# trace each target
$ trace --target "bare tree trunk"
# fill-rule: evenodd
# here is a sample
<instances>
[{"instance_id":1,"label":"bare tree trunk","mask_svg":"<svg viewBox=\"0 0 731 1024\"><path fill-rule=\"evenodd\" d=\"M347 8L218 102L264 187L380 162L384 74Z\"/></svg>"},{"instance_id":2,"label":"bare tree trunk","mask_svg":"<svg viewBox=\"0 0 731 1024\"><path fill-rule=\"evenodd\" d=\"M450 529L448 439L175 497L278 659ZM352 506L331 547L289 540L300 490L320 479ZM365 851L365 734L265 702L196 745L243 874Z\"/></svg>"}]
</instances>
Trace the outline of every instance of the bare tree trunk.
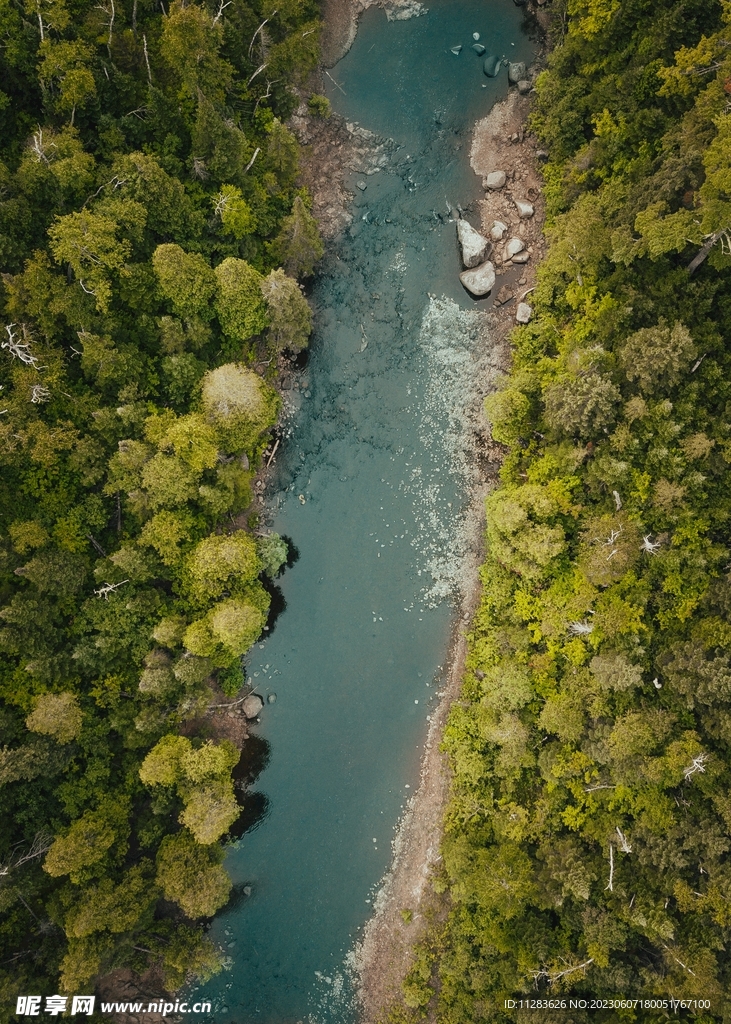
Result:
<instances>
[{"instance_id":1,"label":"bare tree trunk","mask_svg":"<svg viewBox=\"0 0 731 1024\"><path fill-rule=\"evenodd\" d=\"M692 275L702 264L708 256L711 250L723 233L721 230L713 234L708 238L699 251L690 263L687 268L689 275Z\"/></svg>"}]
</instances>

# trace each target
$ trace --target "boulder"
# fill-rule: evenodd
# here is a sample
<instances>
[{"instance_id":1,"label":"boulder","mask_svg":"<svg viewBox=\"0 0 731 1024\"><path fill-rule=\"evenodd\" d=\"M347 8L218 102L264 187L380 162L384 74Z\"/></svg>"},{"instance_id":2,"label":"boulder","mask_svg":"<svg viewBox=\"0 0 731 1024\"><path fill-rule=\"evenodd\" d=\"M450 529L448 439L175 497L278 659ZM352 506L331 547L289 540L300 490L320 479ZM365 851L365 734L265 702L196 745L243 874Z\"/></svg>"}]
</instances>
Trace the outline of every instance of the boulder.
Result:
<instances>
[{"instance_id":1,"label":"boulder","mask_svg":"<svg viewBox=\"0 0 731 1024\"><path fill-rule=\"evenodd\" d=\"M530 260L530 255L527 251L523 251L519 253L512 257L512 262L515 264L525 264Z\"/></svg>"},{"instance_id":2,"label":"boulder","mask_svg":"<svg viewBox=\"0 0 731 1024\"><path fill-rule=\"evenodd\" d=\"M466 270L460 274L460 280L464 287L475 297L481 297L489 294L494 286L496 278L494 267L489 260L481 265L473 269Z\"/></svg>"},{"instance_id":3,"label":"boulder","mask_svg":"<svg viewBox=\"0 0 731 1024\"><path fill-rule=\"evenodd\" d=\"M550 156L549 152L542 149L536 150L536 159L541 162L545 162L549 160Z\"/></svg>"},{"instance_id":4,"label":"boulder","mask_svg":"<svg viewBox=\"0 0 731 1024\"><path fill-rule=\"evenodd\" d=\"M484 45L480 43L473 43L472 48L478 55L482 55L487 51Z\"/></svg>"},{"instance_id":5,"label":"boulder","mask_svg":"<svg viewBox=\"0 0 731 1024\"><path fill-rule=\"evenodd\" d=\"M264 705L263 699L258 694L252 693L244 699L242 706L242 711L247 719L253 719L257 717L261 711Z\"/></svg>"},{"instance_id":6,"label":"boulder","mask_svg":"<svg viewBox=\"0 0 731 1024\"><path fill-rule=\"evenodd\" d=\"M526 66L524 62L510 62L508 66L508 79L511 84L517 84L518 81L525 79L526 71Z\"/></svg>"},{"instance_id":7,"label":"boulder","mask_svg":"<svg viewBox=\"0 0 731 1024\"><path fill-rule=\"evenodd\" d=\"M490 190L498 190L503 188L506 183L506 172L498 170L489 173L483 180L483 187Z\"/></svg>"},{"instance_id":8,"label":"boulder","mask_svg":"<svg viewBox=\"0 0 731 1024\"><path fill-rule=\"evenodd\" d=\"M489 77L496 77L501 67L501 58L493 55L489 55L485 59L483 66L484 74Z\"/></svg>"},{"instance_id":9,"label":"boulder","mask_svg":"<svg viewBox=\"0 0 731 1024\"><path fill-rule=\"evenodd\" d=\"M459 55L462 49L462 44L458 44L458 45L451 47L451 52L455 55Z\"/></svg>"},{"instance_id":10,"label":"boulder","mask_svg":"<svg viewBox=\"0 0 731 1024\"><path fill-rule=\"evenodd\" d=\"M508 226L499 220L495 220L490 230L490 236L493 241L496 242L502 241L508 230Z\"/></svg>"},{"instance_id":11,"label":"boulder","mask_svg":"<svg viewBox=\"0 0 731 1024\"><path fill-rule=\"evenodd\" d=\"M522 95L529 93L531 89L531 84L529 80L525 79L522 79L517 82L517 86L518 92Z\"/></svg>"},{"instance_id":12,"label":"boulder","mask_svg":"<svg viewBox=\"0 0 731 1024\"><path fill-rule=\"evenodd\" d=\"M505 259L511 259L516 255L522 252L525 248L525 243L521 238L515 237L511 237L506 244L505 249Z\"/></svg>"},{"instance_id":13,"label":"boulder","mask_svg":"<svg viewBox=\"0 0 731 1024\"><path fill-rule=\"evenodd\" d=\"M535 212L534 207L532 204L524 200L514 200L520 219L529 219L533 217Z\"/></svg>"},{"instance_id":14,"label":"boulder","mask_svg":"<svg viewBox=\"0 0 731 1024\"><path fill-rule=\"evenodd\" d=\"M460 245L463 265L467 268L474 268L488 257L493 244L475 229L465 219L459 219L457 223L457 234Z\"/></svg>"},{"instance_id":15,"label":"boulder","mask_svg":"<svg viewBox=\"0 0 731 1024\"><path fill-rule=\"evenodd\" d=\"M533 311L531 306L524 302L520 302L517 307L515 315L516 321L521 324L527 324L531 320Z\"/></svg>"}]
</instances>

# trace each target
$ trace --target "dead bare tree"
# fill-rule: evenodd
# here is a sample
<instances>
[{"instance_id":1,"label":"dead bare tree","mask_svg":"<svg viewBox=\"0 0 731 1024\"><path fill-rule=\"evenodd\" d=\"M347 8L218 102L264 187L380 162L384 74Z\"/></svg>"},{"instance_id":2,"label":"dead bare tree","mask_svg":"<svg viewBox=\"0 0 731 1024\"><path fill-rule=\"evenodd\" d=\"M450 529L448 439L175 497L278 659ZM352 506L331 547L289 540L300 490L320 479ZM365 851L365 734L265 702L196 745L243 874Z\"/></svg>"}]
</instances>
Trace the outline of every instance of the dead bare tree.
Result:
<instances>
[{"instance_id":1,"label":"dead bare tree","mask_svg":"<svg viewBox=\"0 0 731 1024\"><path fill-rule=\"evenodd\" d=\"M546 979L551 987L566 976L581 970L586 970L594 961L593 957L581 963L567 966L564 970L556 971L552 971L547 968L542 968L538 971L531 972L535 983L542 979Z\"/></svg>"},{"instance_id":2,"label":"dead bare tree","mask_svg":"<svg viewBox=\"0 0 731 1024\"><path fill-rule=\"evenodd\" d=\"M99 597L108 600L108 595L130 581L127 579L115 584L104 583L98 590L94 590L94 594Z\"/></svg>"},{"instance_id":3,"label":"dead bare tree","mask_svg":"<svg viewBox=\"0 0 731 1024\"><path fill-rule=\"evenodd\" d=\"M13 870L45 854L50 848L54 841L54 837L52 833L46 830L40 830L35 836L28 851L24 854L20 853L23 844L18 844L15 848L7 864L0 866L0 876L6 876Z\"/></svg>"},{"instance_id":4,"label":"dead bare tree","mask_svg":"<svg viewBox=\"0 0 731 1024\"><path fill-rule=\"evenodd\" d=\"M215 26L222 16L224 10L231 4L232 0L226 0L226 2L223 0L219 0L219 7L217 12L214 18L213 17L212 25Z\"/></svg>"},{"instance_id":5,"label":"dead bare tree","mask_svg":"<svg viewBox=\"0 0 731 1024\"><path fill-rule=\"evenodd\" d=\"M257 29L252 37L249 47L248 52L248 56L251 57L251 54L254 43L257 36L263 29L264 27L278 12L276 9L272 14L261 23Z\"/></svg>"},{"instance_id":6,"label":"dead bare tree","mask_svg":"<svg viewBox=\"0 0 731 1024\"><path fill-rule=\"evenodd\" d=\"M19 326L22 332L23 340L19 340L18 336L15 332L18 325L14 323L4 326L9 339L1 344L0 348L8 351L13 358L17 358L26 365L32 366L34 369L38 369L38 358L31 353L29 340L30 334L25 324Z\"/></svg>"},{"instance_id":7,"label":"dead bare tree","mask_svg":"<svg viewBox=\"0 0 731 1024\"><path fill-rule=\"evenodd\" d=\"M687 782L695 773L705 773L706 765L710 762L710 757L706 753L702 752L692 759L691 764L683 769L684 778Z\"/></svg>"}]
</instances>

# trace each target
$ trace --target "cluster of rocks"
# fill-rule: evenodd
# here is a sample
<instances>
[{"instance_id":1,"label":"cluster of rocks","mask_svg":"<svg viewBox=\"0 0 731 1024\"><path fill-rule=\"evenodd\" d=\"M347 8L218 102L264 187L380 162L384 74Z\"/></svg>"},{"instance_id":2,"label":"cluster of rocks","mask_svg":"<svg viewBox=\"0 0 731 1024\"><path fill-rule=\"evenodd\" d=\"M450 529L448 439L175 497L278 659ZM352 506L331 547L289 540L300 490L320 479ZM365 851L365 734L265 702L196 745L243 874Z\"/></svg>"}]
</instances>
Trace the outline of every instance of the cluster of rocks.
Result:
<instances>
[{"instance_id":1,"label":"cluster of rocks","mask_svg":"<svg viewBox=\"0 0 731 1024\"><path fill-rule=\"evenodd\" d=\"M457 220L457 232L463 265L466 269L460 275L461 284L475 297L483 297L491 292L496 282L496 266L521 265L528 263L531 253L522 237L510 233L508 225L497 219L493 221L487 237L478 231L464 218ZM525 220L532 218L535 212L533 204L523 199L513 199L519 218ZM501 170L487 175L488 188L503 188L506 182L506 174ZM520 303L516 315L517 322L528 323L532 312L527 303ZM496 299L497 304L514 298L512 293L502 297L502 288Z\"/></svg>"},{"instance_id":2,"label":"cluster of rocks","mask_svg":"<svg viewBox=\"0 0 731 1024\"><path fill-rule=\"evenodd\" d=\"M531 89L531 84L527 76L527 69L524 61L512 62L505 58L492 54L488 54L484 57L483 66L484 74L488 77L493 78L497 77L502 67L507 67L509 83L516 86L521 94L528 93ZM471 48L480 58L486 54L486 46L480 42L480 34L476 32L472 34L474 41ZM454 45L450 49L452 54L459 56L464 48L462 43Z\"/></svg>"}]
</instances>

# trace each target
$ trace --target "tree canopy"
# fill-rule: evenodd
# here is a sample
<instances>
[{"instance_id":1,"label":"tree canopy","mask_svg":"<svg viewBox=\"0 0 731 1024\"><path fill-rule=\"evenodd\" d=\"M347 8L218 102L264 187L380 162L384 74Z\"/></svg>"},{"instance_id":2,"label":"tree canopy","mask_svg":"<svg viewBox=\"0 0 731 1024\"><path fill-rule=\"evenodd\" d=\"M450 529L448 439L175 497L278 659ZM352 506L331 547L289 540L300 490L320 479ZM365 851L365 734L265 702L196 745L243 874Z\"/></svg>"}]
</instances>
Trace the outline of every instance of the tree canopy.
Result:
<instances>
[{"instance_id":1,"label":"tree canopy","mask_svg":"<svg viewBox=\"0 0 731 1024\"><path fill-rule=\"evenodd\" d=\"M8 0L0 5L0 342L0 810L4 827L0 836L0 986L6 1006L27 992L83 991L113 968L156 969L171 987L219 969L223 958L199 923L225 904L232 886L222 865L223 843L241 811L231 776L240 752L212 732L207 709L243 686L241 659L266 624L269 596L262 579L286 562L286 545L273 535L264 544L251 490L279 412L275 367L283 349L301 350L312 328L309 306L292 274L308 274L322 249L298 175L299 145L285 125L318 58L319 12L311 0L277 6L257 1L170 3Z\"/></svg>"}]
</instances>

